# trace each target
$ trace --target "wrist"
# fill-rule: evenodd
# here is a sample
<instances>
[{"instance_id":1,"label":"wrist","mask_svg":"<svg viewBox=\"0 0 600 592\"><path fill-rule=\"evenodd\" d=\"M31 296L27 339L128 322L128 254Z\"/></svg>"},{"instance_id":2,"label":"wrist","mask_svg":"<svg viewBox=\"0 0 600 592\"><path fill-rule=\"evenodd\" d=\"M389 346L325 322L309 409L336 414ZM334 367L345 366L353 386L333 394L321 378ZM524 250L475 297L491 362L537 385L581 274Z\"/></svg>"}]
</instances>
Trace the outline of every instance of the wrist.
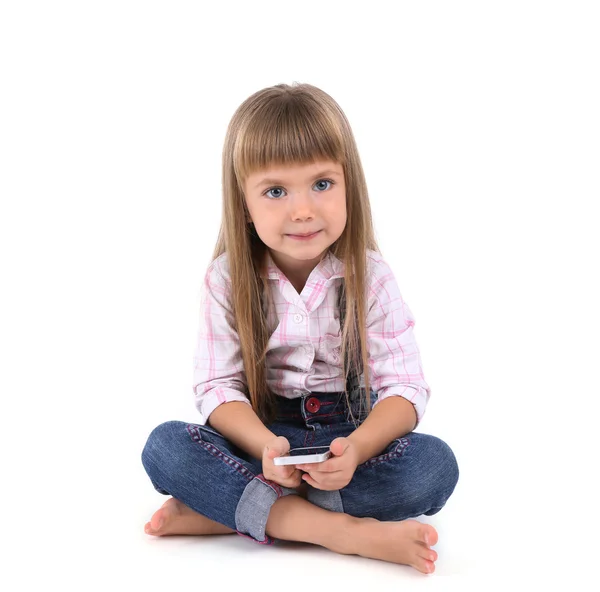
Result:
<instances>
[{"instance_id":1,"label":"wrist","mask_svg":"<svg viewBox=\"0 0 600 592\"><path fill-rule=\"evenodd\" d=\"M348 436L348 440L351 442L353 447L355 451L354 458L355 456L356 466L357 466L365 462L370 458L366 445L363 441L360 434L357 434L357 429L353 433Z\"/></svg>"},{"instance_id":2,"label":"wrist","mask_svg":"<svg viewBox=\"0 0 600 592\"><path fill-rule=\"evenodd\" d=\"M258 460L262 461L265 450L268 445L274 440L279 437L267 429L257 440L254 446L253 451L253 456Z\"/></svg>"},{"instance_id":3,"label":"wrist","mask_svg":"<svg viewBox=\"0 0 600 592\"><path fill-rule=\"evenodd\" d=\"M261 460L266 443L276 437L263 423L248 404L236 401L220 404L210 415L209 424L230 442L257 460Z\"/></svg>"}]
</instances>

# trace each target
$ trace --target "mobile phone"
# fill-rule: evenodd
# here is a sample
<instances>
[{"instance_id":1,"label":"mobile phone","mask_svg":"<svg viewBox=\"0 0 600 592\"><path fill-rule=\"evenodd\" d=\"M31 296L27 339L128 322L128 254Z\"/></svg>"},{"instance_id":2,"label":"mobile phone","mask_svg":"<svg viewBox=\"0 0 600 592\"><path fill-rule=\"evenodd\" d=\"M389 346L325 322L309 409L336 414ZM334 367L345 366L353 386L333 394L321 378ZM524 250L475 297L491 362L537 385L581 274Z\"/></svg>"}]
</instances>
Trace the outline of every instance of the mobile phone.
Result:
<instances>
[{"instance_id":1,"label":"mobile phone","mask_svg":"<svg viewBox=\"0 0 600 592\"><path fill-rule=\"evenodd\" d=\"M332 456L328 446L322 446L318 447L296 448L289 450L288 455L273 458L274 465L288 465L312 463L316 463L323 462Z\"/></svg>"}]
</instances>

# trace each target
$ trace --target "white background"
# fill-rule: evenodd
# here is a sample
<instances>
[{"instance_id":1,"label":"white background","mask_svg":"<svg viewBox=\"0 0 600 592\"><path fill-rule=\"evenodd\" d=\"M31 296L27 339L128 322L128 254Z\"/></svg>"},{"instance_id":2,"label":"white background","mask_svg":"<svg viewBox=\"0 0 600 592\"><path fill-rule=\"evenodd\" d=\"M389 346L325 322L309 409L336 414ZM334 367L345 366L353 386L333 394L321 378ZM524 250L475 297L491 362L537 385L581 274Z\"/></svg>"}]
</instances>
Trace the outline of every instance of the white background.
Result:
<instances>
[{"instance_id":1,"label":"white background","mask_svg":"<svg viewBox=\"0 0 600 592\"><path fill-rule=\"evenodd\" d=\"M64 590L145 589L343 589L458 589L489 590L532 583L581 582L581 591L597 586L598 470L599 247L597 202L600 195L600 17L596 2L326 2L120 2L3 2L0 6L0 107L1 387L3 590L29 590L41 585ZM454 448L462 472L458 487L444 510L428 520L439 531L437 574L427 578L408 568L355 557L342 557L316 547L264 548L239 537L154 539L143 534L143 525L165 498L154 491L139 460L146 438L154 426L169 419L195 421L191 377L200 288L221 221L221 149L228 121L243 99L265 86L296 81L319 85L341 105L353 127L366 174L379 244L416 319L415 331L432 397L421 431L440 436Z\"/></svg>"}]
</instances>

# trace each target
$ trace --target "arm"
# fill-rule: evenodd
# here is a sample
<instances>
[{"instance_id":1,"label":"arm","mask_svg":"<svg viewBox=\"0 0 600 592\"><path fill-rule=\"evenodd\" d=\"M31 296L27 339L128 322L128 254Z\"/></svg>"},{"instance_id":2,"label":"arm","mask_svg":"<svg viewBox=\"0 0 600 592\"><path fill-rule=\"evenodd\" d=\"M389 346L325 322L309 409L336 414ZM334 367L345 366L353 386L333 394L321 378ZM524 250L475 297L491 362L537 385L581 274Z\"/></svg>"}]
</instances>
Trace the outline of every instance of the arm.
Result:
<instances>
[{"instance_id":1,"label":"arm","mask_svg":"<svg viewBox=\"0 0 600 592\"><path fill-rule=\"evenodd\" d=\"M358 464L362 464L371 458L381 453L392 441L405 435L413 430L416 425L417 417L413 404L403 397L396 396L387 398L374 407L366 419L348 438L356 446L358 453Z\"/></svg>"},{"instance_id":2,"label":"arm","mask_svg":"<svg viewBox=\"0 0 600 592\"><path fill-rule=\"evenodd\" d=\"M226 438L255 458L262 461L262 470L265 478L285 487L292 488L298 487L301 483L301 472L294 466L274 466L273 457L286 453L290 445L288 440L283 436L278 437L267 428L258 417L250 406L241 402L235 401L220 405L213 412L210 417L210 424ZM269 450L264 449L268 444Z\"/></svg>"},{"instance_id":3,"label":"arm","mask_svg":"<svg viewBox=\"0 0 600 592\"><path fill-rule=\"evenodd\" d=\"M251 407L246 403L235 401L220 405L211 413L209 422L218 432L231 442L257 459L261 460L265 444L277 437L262 422Z\"/></svg>"},{"instance_id":4,"label":"arm","mask_svg":"<svg viewBox=\"0 0 600 592\"><path fill-rule=\"evenodd\" d=\"M233 315L228 298L230 291L230 284L227 266L224 259L218 259L209 267L204 282L197 346L194 359L194 385L195 403L200 415L198 424L203 425L209 423L227 439L256 458L261 459L265 442L276 437L264 425L253 410L247 395L247 387L238 334L234 327Z\"/></svg>"},{"instance_id":5,"label":"arm","mask_svg":"<svg viewBox=\"0 0 600 592\"><path fill-rule=\"evenodd\" d=\"M369 305L367 317L367 336L369 355L370 386L377 393L378 398L368 417L350 437L357 446L361 463L381 453L389 443L415 429L423 417L430 394L430 389L424 378L422 370L419 350L413 332L415 321L411 311L403 299L392 271L385 261L375 261L369 293Z\"/></svg>"}]
</instances>

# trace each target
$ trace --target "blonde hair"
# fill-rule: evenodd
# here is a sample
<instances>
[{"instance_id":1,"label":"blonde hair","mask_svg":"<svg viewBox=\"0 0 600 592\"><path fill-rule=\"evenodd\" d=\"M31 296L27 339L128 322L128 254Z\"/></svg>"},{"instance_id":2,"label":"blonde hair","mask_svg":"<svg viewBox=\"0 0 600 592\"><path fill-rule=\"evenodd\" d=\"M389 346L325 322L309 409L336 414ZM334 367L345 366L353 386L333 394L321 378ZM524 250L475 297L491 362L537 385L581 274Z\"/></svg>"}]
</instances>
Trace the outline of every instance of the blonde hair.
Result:
<instances>
[{"instance_id":1,"label":"blonde hair","mask_svg":"<svg viewBox=\"0 0 600 592\"><path fill-rule=\"evenodd\" d=\"M267 386L265 362L269 337L266 307L273 305L265 267L266 245L260 240L250 220L243 193L244 180L251 174L273 165L308 164L320 160L331 160L343 166L346 189L347 224L342 234L330 247L331 252L344 263L344 296L346 311L342 334L341 350L344 376L348 379L351 365L356 369L369 369L366 334L367 298L366 293L367 249L379 251L375 240L370 205L364 174L351 128L345 115L337 103L325 92L311 85L295 83L291 85L280 84L260 90L249 97L236 110L227 129L222 158L223 211L221 227L212 260L227 252L231 281L230 302L241 350L249 396L254 410L264 423L273 422L277 396ZM364 371L365 395L361 405L370 410L369 372Z\"/></svg>"}]
</instances>

